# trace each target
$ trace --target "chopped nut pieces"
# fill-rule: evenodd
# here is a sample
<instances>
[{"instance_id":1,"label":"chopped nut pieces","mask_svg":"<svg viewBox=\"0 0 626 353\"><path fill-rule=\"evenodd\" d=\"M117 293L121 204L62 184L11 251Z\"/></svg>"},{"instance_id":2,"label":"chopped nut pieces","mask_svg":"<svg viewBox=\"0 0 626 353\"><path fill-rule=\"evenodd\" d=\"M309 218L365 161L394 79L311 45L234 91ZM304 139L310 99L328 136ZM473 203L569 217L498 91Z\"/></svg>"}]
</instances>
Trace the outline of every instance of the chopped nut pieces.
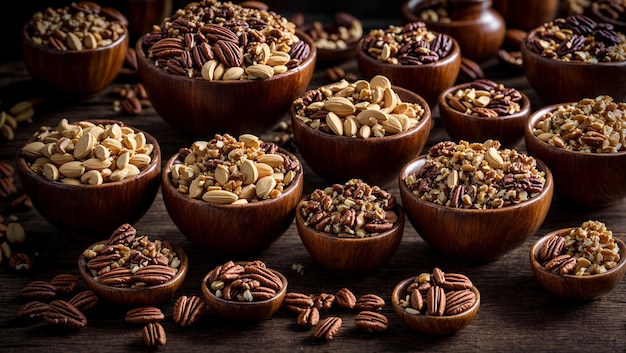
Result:
<instances>
[{"instance_id":1,"label":"chopped nut pieces","mask_svg":"<svg viewBox=\"0 0 626 353\"><path fill-rule=\"evenodd\" d=\"M520 103L523 97L520 91L513 88L508 88L503 85L487 79L479 79L470 83L469 87L463 89L459 89L446 95L447 102L450 107L463 113L469 115L490 118L514 114L520 111Z\"/></svg>"},{"instance_id":2,"label":"chopped nut pieces","mask_svg":"<svg viewBox=\"0 0 626 353\"><path fill-rule=\"evenodd\" d=\"M214 293L216 297L227 300L243 302L262 301L273 298L283 288L284 284L280 277L272 270L266 267L265 263L259 260L244 263L236 263L229 261L215 268L212 272L207 281L207 287Z\"/></svg>"}]
</instances>

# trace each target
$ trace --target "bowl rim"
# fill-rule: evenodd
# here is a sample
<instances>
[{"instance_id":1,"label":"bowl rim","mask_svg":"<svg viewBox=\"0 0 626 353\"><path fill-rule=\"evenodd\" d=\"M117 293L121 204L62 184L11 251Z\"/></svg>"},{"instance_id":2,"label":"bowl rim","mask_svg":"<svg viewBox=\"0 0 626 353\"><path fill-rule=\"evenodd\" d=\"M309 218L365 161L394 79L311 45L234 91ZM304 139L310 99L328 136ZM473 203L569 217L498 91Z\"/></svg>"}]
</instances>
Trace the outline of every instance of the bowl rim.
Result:
<instances>
[{"instance_id":1,"label":"bowl rim","mask_svg":"<svg viewBox=\"0 0 626 353\"><path fill-rule=\"evenodd\" d=\"M626 22L615 19L610 18L606 16L600 11L599 10L599 3L598 3L594 1L589 8L589 11L603 22L617 26L626 28Z\"/></svg>"}]
</instances>

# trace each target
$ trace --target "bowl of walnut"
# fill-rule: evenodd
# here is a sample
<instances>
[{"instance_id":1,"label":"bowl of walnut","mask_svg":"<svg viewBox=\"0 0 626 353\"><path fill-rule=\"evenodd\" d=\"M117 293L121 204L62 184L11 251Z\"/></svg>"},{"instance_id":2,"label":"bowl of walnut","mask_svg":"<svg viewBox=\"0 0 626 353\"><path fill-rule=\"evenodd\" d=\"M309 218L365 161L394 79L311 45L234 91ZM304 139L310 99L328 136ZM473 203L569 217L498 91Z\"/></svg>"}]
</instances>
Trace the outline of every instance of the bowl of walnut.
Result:
<instances>
[{"instance_id":1,"label":"bowl of walnut","mask_svg":"<svg viewBox=\"0 0 626 353\"><path fill-rule=\"evenodd\" d=\"M587 301L599 298L609 293L620 283L626 271L624 256L626 250L624 242L620 239L613 236L613 232L602 222L595 220L584 221L580 226L560 229L549 232L537 240L530 249L529 257L532 270L538 282L550 293L561 298L576 301Z\"/></svg>"}]
</instances>

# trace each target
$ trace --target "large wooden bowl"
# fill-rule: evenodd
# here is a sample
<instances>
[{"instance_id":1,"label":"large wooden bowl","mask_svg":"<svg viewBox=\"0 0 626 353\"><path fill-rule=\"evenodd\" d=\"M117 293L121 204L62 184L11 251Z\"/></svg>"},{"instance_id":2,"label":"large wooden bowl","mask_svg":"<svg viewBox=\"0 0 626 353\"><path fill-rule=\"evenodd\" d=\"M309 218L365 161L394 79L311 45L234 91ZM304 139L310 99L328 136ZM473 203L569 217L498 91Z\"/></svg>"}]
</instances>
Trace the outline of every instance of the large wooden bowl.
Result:
<instances>
[{"instance_id":1,"label":"large wooden bowl","mask_svg":"<svg viewBox=\"0 0 626 353\"><path fill-rule=\"evenodd\" d=\"M245 133L260 135L275 124L287 113L293 100L303 94L312 77L317 56L315 46L311 38L300 31L296 31L297 36L311 45L311 54L298 67L267 79L226 81L220 80L207 81L201 78L191 78L171 74L154 65L146 56L142 44L144 36L137 41L136 48L139 76L148 93L151 103L159 115L172 126L185 134L199 138L209 138L218 133L228 133L235 136Z\"/></svg>"},{"instance_id":2,"label":"large wooden bowl","mask_svg":"<svg viewBox=\"0 0 626 353\"><path fill-rule=\"evenodd\" d=\"M427 159L425 154L408 163L400 172L399 183L401 198L407 217L418 233L428 244L441 253L450 257L473 263L486 263L494 260L510 252L518 247L539 229L546 217L551 204L554 186L551 173L544 163L537 159L537 169L545 173L545 183L542 192L533 198L521 203L497 209L468 209L448 207L422 200L411 192L403 180L409 175L418 172Z\"/></svg>"},{"instance_id":3,"label":"large wooden bowl","mask_svg":"<svg viewBox=\"0 0 626 353\"><path fill-rule=\"evenodd\" d=\"M507 27L520 29L528 31L544 23L554 19L559 8L559 0L527 0L523 1L515 0L493 0L493 8L499 12L504 17Z\"/></svg>"}]
</instances>

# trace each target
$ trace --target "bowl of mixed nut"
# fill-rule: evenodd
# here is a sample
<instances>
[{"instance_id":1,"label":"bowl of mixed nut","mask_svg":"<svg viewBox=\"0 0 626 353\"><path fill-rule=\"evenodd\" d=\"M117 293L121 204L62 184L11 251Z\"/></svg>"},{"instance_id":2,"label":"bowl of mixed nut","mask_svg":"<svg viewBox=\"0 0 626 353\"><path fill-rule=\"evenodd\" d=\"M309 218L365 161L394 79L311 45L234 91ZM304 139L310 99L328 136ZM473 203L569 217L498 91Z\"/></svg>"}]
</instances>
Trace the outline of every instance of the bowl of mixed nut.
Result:
<instances>
[{"instance_id":1,"label":"bowl of mixed nut","mask_svg":"<svg viewBox=\"0 0 626 353\"><path fill-rule=\"evenodd\" d=\"M626 138L624 130L626 123L626 102L620 102L607 95L603 95L593 98L584 98L578 101L546 106L534 112L528 120L525 130L525 141L528 153L544 162L552 171L555 183L555 194L561 199L571 204L588 208L595 208L609 206L626 196L626 170L622 167L626 161Z\"/></svg>"},{"instance_id":2,"label":"bowl of mixed nut","mask_svg":"<svg viewBox=\"0 0 626 353\"><path fill-rule=\"evenodd\" d=\"M518 247L539 229L546 217L551 204L554 186L551 172L543 162L513 149L501 148L498 141L489 140L481 143L443 141L430 148L427 153L409 162L401 171L399 177L400 194L407 217L418 233L431 247L444 255L473 263L485 263L500 258Z\"/></svg>"},{"instance_id":3,"label":"bowl of mixed nut","mask_svg":"<svg viewBox=\"0 0 626 353\"><path fill-rule=\"evenodd\" d=\"M352 179L343 184L334 184L323 189L316 189L298 204L296 215L296 225L301 241L312 258L326 269L341 275L363 275L375 270L387 263L397 249L403 236L405 216L402 208L391 193L377 186L372 186L359 179Z\"/></svg>"},{"instance_id":4,"label":"bowl of mixed nut","mask_svg":"<svg viewBox=\"0 0 626 353\"><path fill-rule=\"evenodd\" d=\"M187 4L184 8L177 10L151 32L144 35L136 42L136 49L139 75L154 108L163 119L176 129L196 138L207 138L216 133L230 133L236 135L247 133L261 134L280 120L289 110L291 102L303 93L311 80L316 60L316 48L311 38L275 12L240 6L236 4L211 0L203 0Z\"/></svg>"},{"instance_id":5,"label":"bowl of mixed nut","mask_svg":"<svg viewBox=\"0 0 626 353\"><path fill-rule=\"evenodd\" d=\"M597 220L589 220L584 222L580 226L555 230L548 233L537 240L530 249L529 257L532 270L539 283L549 292L559 297L574 300L588 301L602 297L614 289L621 281L626 271L624 256L626 250L624 242L620 239L613 236L613 232L602 222Z\"/></svg>"}]
</instances>

